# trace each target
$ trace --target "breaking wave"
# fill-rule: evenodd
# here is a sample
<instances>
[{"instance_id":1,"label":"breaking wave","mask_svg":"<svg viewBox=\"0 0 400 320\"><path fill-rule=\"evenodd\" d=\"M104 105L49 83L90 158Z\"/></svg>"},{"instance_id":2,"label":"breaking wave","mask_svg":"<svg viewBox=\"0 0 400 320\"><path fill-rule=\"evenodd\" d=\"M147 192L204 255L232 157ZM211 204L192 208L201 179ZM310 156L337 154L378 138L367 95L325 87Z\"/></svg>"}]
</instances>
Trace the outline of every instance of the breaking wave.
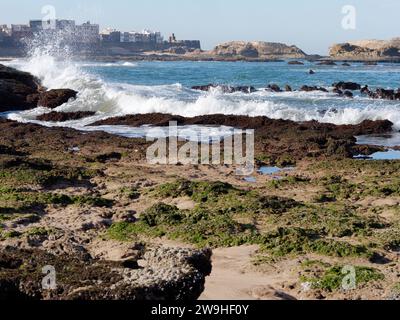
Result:
<instances>
[{"instance_id":1,"label":"breaking wave","mask_svg":"<svg viewBox=\"0 0 400 320\"><path fill-rule=\"evenodd\" d=\"M140 114L156 112L190 116L213 114L228 114L258 116L266 116L277 119L288 119L298 121L316 120L338 124L355 124L367 119L373 120L388 119L395 123L396 128L400 129L400 103L389 101L376 101L357 96L353 100L341 98L329 93L314 92L310 93L301 92L273 93L261 90L251 94L236 93L232 94L225 94L217 89L210 92L197 92L179 83L164 85L134 85L115 78L114 81L105 81L98 68L116 68L115 74L118 75L118 68L139 68L141 63L121 62L110 63L88 62L77 62L70 59L69 50L58 43L54 51L54 41L50 46L40 45L36 43L31 47L29 56L25 59L14 60L8 63L19 69L30 72L41 79L45 87L52 88L70 88L79 92L78 98L56 109L58 111L97 111L95 116L82 120L68 122L63 124L77 127L86 125L98 120L126 114ZM9 118L21 121L34 121L37 115L48 112L44 107L29 111L8 114ZM204 79L204 83L209 83L211 79Z\"/></svg>"}]
</instances>

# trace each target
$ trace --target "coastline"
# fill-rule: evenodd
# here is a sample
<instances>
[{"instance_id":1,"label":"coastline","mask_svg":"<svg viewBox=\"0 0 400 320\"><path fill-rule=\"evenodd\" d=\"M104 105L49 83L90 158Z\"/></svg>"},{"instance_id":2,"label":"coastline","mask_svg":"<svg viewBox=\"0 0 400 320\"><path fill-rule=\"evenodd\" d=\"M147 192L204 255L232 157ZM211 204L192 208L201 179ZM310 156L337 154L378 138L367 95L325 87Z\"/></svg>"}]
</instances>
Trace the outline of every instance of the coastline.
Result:
<instances>
[{"instance_id":1,"label":"coastline","mask_svg":"<svg viewBox=\"0 0 400 320\"><path fill-rule=\"evenodd\" d=\"M399 296L398 287L398 213L400 202L400 164L398 160L368 161L368 156L378 151L387 151L387 147L357 143L357 135L383 135L393 133L393 123L387 120L373 121L367 120L356 125L338 125L308 121L275 120L268 118L217 114L193 117L154 113L109 118L98 122L97 126L105 125L138 127L148 125L164 127L174 120L180 125L221 126L244 129L255 129L255 170L246 176L236 175L236 165L199 164L185 165L181 163L171 165L151 164L146 157L151 143L142 138L129 138L100 131L101 127L91 133L61 126L51 127L0 119L0 258L7 263L1 267L0 284L5 286L10 294L4 298L106 300L112 299L131 300L174 299L184 301L212 298L227 299L225 293L228 284L232 284L231 299L281 300L392 299ZM30 74L4 67L2 75L5 79L20 80L27 95L22 97L19 85L13 93L29 110L45 103L50 108L57 108L80 94L72 90L58 89L47 90ZM34 265L54 265L61 274L59 281L60 291L48 291L39 285L42 274L35 268L24 274L17 270L34 256ZM362 275L356 290L341 291L342 269L349 265ZM55 111L47 117L59 120L92 116L90 112L67 113ZM23 107L10 98L3 107L14 108ZM353 83L339 83L343 87L360 86Z\"/></svg>"},{"instance_id":2,"label":"coastline","mask_svg":"<svg viewBox=\"0 0 400 320\"><path fill-rule=\"evenodd\" d=\"M138 62L143 61L170 61L213 62L252 62L256 63L265 62L276 62L299 61L307 61L316 63L330 61L338 63L396 63L400 63L400 58L363 58L361 59L356 57L352 58L347 57L345 58L332 57L328 56L310 55L304 58L273 57L267 58L251 58L240 56L227 57L212 55L179 55L160 53L144 53L146 54L124 55L96 56L90 55L77 55L73 56L73 60L80 61L116 62L119 61ZM20 56L10 56L0 57L0 61L11 61L15 59L20 59L26 57L22 55Z\"/></svg>"}]
</instances>

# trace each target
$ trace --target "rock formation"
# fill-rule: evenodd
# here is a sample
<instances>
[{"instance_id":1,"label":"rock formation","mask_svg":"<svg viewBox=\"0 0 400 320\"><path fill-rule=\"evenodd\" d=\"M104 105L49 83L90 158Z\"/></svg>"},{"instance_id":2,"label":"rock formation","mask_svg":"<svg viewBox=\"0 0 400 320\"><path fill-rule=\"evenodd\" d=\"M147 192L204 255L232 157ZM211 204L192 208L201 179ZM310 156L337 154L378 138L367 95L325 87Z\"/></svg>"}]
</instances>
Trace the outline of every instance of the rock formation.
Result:
<instances>
[{"instance_id":1,"label":"rock formation","mask_svg":"<svg viewBox=\"0 0 400 320\"><path fill-rule=\"evenodd\" d=\"M0 300L157 300L196 301L204 289L205 277L211 273L211 250L200 251L183 249L154 248L143 254L144 266L140 267L135 264L129 266L116 262L95 260L89 257L85 261L76 256L62 255L58 256L36 249L25 250L9 247L0 251ZM43 288L42 281L43 277L42 270L43 266L52 266L56 272L56 288L49 290ZM20 272L23 266L25 272Z\"/></svg>"},{"instance_id":2,"label":"rock formation","mask_svg":"<svg viewBox=\"0 0 400 320\"><path fill-rule=\"evenodd\" d=\"M81 119L95 115L95 112L87 111L67 112L57 112L53 111L53 112L48 113L38 116L36 119L40 121L53 122L62 122Z\"/></svg>"},{"instance_id":3,"label":"rock formation","mask_svg":"<svg viewBox=\"0 0 400 320\"><path fill-rule=\"evenodd\" d=\"M40 80L28 73L17 70L0 64L0 112L13 111L27 110L42 106L50 108L55 108L67 102L72 98L76 98L77 92L69 89L63 89L46 91L46 89L40 84Z\"/></svg>"},{"instance_id":4,"label":"rock formation","mask_svg":"<svg viewBox=\"0 0 400 320\"><path fill-rule=\"evenodd\" d=\"M333 45L330 49L330 57L335 59L348 60L369 60L378 61L393 60L400 59L400 38L395 38L389 41L377 40L371 40L357 41Z\"/></svg>"},{"instance_id":5,"label":"rock formation","mask_svg":"<svg viewBox=\"0 0 400 320\"><path fill-rule=\"evenodd\" d=\"M285 44L279 43L264 42L260 41L254 42L234 41L218 45L210 53L217 56L232 57L255 58L278 59L297 59L306 58L307 55L300 49L295 46L289 46Z\"/></svg>"}]
</instances>

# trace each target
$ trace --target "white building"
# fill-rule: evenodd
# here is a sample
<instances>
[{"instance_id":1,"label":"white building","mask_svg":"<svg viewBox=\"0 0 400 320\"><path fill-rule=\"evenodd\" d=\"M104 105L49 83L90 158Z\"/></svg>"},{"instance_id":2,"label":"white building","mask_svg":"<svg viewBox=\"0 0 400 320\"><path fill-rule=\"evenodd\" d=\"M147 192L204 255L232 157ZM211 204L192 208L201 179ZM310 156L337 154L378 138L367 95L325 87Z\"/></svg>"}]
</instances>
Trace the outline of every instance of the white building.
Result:
<instances>
[{"instance_id":1,"label":"white building","mask_svg":"<svg viewBox=\"0 0 400 320\"><path fill-rule=\"evenodd\" d=\"M10 36L11 34L11 29L6 25L0 25L0 33L4 36Z\"/></svg>"},{"instance_id":2,"label":"white building","mask_svg":"<svg viewBox=\"0 0 400 320\"><path fill-rule=\"evenodd\" d=\"M144 30L140 32L133 31L129 32L123 32L121 35L121 42L125 42L144 43L161 43L163 42L163 38L160 32L155 32L148 30Z\"/></svg>"}]
</instances>

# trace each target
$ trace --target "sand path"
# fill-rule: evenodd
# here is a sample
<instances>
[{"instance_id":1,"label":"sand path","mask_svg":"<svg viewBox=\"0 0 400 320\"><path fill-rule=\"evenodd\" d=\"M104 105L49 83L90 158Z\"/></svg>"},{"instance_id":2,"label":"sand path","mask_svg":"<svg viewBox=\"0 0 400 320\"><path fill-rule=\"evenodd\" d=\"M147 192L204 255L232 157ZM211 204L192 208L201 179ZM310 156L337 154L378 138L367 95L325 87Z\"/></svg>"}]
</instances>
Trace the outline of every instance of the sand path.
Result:
<instances>
[{"instance_id":1,"label":"sand path","mask_svg":"<svg viewBox=\"0 0 400 320\"><path fill-rule=\"evenodd\" d=\"M290 299L291 297L276 289L283 281L287 280L287 274L282 274L272 273L268 274L255 271L252 267L251 260L252 255L257 251L258 246L243 246L239 247L216 249L213 250L213 270L211 276L207 277L205 290L199 300L273 300Z\"/></svg>"}]
</instances>

